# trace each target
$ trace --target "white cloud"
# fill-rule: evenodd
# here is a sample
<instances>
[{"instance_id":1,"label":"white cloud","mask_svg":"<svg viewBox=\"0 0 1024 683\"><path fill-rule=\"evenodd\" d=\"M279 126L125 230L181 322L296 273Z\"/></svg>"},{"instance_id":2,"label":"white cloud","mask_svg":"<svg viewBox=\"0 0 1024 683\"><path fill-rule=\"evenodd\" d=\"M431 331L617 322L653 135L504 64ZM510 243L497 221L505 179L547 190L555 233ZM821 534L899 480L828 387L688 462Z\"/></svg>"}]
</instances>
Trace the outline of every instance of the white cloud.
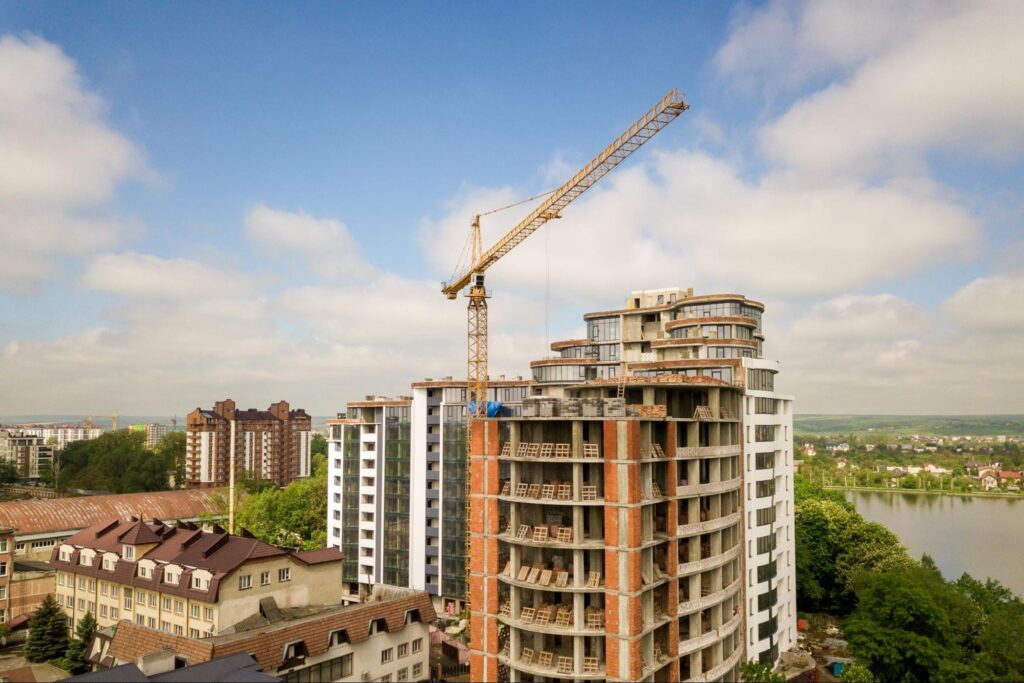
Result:
<instances>
[{"instance_id":1,"label":"white cloud","mask_svg":"<svg viewBox=\"0 0 1024 683\"><path fill-rule=\"evenodd\" d=\"M714 65L723 75L745 86L756 84L767 89L790 88L804 84L808 79L855 66L869 57L904 41L922 25L946 15L956 7L955 3L932 0L911 0L897 3L873 1L851 3L838 0L775 0L759 7L739 5L734 10L728 37L715 56Z\"/></svg>"},{"instance_id":2,"label":"white cloud","mask_svg":"<svg viewBox=\"0 0 1024 683\"><path fill-rule=\"evenodd\" d=\"M1024 275L1005 274L976 279L957 291L943 306L946 313L965 329L996 332L1017 332L1024 333L1024 315L1021 308L1024 303ZM1024 345L1024 335L1017 340Z\"/></svg>"},{"instance_id":3,"label":"white cloud","mask_svg":"<svg viewBox=\"0 0 1024 683\"><path fill-rule=\"evenodd\" d=\"M0 257L0 288L25 289L59 272L59 258L63 255L77 255L112 246L133 229L130 223L112 214L109 204L121 183L130 178L146 178L152 176L136 146L104 121L105 107L101 98L85 87L74 63L57 47L35 36L0 36L0 176L0 230L4 238L4 249Z\"/></svg>"},{"instance_id":4,"label":"white cloud","mask_svg":"<svg viewBox=\"0 0 1024 683\"><path fill-rule=\"evenodd\" d=\"M248 238L268 251L274 253L284 251L296 253L306 260L310 268L319 276L334 279L349 279L368 275L372 270L361 257L359 246L345 225L340 221L328 218L317 218L302 212L289 212L258 204L249 209L245 217L245 230Z\"/></svg>"},{"instance_id":5,"label":"white cloud","mask_svg":"<svg viewBox=\"0 0 1024 683\"><path fill-rule=\"evenodd\" d=\"M946 414L1020 413L1023 405L1017 388L1024 380L1024 346L1021 335L993 334L969 326L947 328L939 325L937 313L890 294L873 296L845 296L823 302L788 326L771 325L769 342L783 364L777 388L797 397L797 413Z\"/></svg>"},{"instance_id":6,"label":"white cloud","mask_svg":"<svg viewBox=\"0 0 1024 683\"><path fill-rule=\"evenodd\" d=\"M88 265L82 280L83 284L93 289L131 299L199 300L213 298L226 298L251 294L255 287L255 279L245 274L232 272L193 260L180 258L165 259L150 255L129 252L120 254L104 254L93 259Z\"/></svg>"},{"instance_id":7,"label":"white cloud","mask_svg":"<svg viewBox=\"0 0 1024 683\"><path fill-rule=\"evenodd\" d=\"M630 168L620 170L565 210L563 219L550 222L490 270L491 286L539 293L550 276L552 292L571 299L617 301L633 289L671 285L740 288L754 296L825 296L873 283L900 279L944 260L962 258L975 250L980 229L971 216L928 183L895 182L873 187L851 180L812 184L785 174L768 174L760 179L747 180L739 168L706 154L682 150L660 153ZM470 206L499 206L517 194L507 188L466 191L440 221L424 225L420 241L438 269L451 266L468 232ZM530 210L524 206L498 222L485 217L485 248Z\"/></svg>"},{"instance_id":8,"label":"white cloud","mask_svg":"<svg viewBox=\"0 0 1024 683\"><path fill-rule=\"evenodd\" d=\"M922 152L932 148L952 149L974 155L1009 158L1024 149L1024 125L1019 112L1024 109L1024 79L1012 77L1012 65L1024 62L1024 41L1020 40L1020 27L1024 22L1024 4L1017 2L988 2L951 5L948 12L930 12L931 17L882 47L867 42L863 61L846 81L834 83L796 103L776 121L761 131L761 146L771 160L812 173L830 172L883 173L900 172ZM870 27L871 31L886 23L872 20L869 14L848 24L855 32ZM802 32L825 40L834 33L814 33L820 26L801 26ZM811 15L815 2L802 7ZM859 4L848 8L855 14L862 8Z\"/></svg>"}]
</instances>

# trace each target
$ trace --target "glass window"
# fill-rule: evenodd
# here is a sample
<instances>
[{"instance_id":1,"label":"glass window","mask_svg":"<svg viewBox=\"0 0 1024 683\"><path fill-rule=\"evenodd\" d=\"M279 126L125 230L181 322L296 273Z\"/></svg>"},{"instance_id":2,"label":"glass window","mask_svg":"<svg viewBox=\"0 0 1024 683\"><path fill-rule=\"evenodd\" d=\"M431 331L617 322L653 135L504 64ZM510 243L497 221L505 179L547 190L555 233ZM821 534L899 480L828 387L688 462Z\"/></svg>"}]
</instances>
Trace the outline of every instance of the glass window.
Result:
<instances>
[{"instance_id":1,"label":"glass window","mask_svg":"<svg viewBox=\"0 0 1024 683\"><path fill-rule=\"evenodd\" d=\"M252 584L252 575L243 575L239 577L239 589L242 590L246 589L251 588Z\"/></svg>"},{"instance_id":2,"label":"glass window","mask_svg":"<svg viewBox=\"0 0 1024 683\"><path fill-rule=\"evenodd\" d=\"M775 480L768 480L766 481L760 481L756 482L756 497L760 498L773 496L775 492Z\"/></svg>"},{"instance_id":3,"label":"glass window","mask_svg":"<svg viewBox=\"0 0 1024 683\"><path fill-rule=\"evenodd\" d=\"M381 651L381 663L383 664L391 662L393 659L393 648L388 648Z\"/></svg>"}]
</instances>

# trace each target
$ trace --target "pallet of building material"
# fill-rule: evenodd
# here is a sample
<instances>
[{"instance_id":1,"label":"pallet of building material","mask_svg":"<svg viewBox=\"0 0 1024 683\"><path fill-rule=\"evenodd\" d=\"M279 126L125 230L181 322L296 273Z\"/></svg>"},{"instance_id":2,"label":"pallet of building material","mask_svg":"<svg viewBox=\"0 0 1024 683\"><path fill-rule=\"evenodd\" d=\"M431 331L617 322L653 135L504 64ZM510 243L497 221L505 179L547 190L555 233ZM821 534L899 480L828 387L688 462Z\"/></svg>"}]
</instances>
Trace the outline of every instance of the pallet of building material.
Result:
<instances>
[{"instance_id":1,"label":"pallet of building material","mask_svg":"<svg viewBox=\"0 0 1024 683\"><path fill-rule=\"evenodd\" d=\"M539 584L543 586L549 586L551 582L552 578L552 570L545 569L541 572L539 580Z\"/></svg>"},{"instance_id":2,"label":"pallet of building material","mask_svg":"<svg viewBox=\"0 0 1024 683\"><path fill-rule=\"evenodd\" d=\"M508 457L512 455L511 447L511 443L506 441L502 445L500 453L500 456L504 457Z\"/></svg>"},{"instance_id":3,"label":"pallet of building material","mask_svg":"<svg viewBox=\"0 0 1024 683\"><path fill-rule=\"evenodd\" d=\"M709 406L703 405L701 406L697 406L694 412L693 419L698 420L710 420L714 419L714 417Z\"/></svg>"},{"instance_id":4,"label":"pallet of building material","mask_svg":"<svg viewBox=\"0 0 1024 683\"><path fill-rule=\"evenodd\" d=\"M581 413L581 404L580 399L572 398L565 398L560 403L558 409L561 417L579 417Z\"/></svg>"},{"instance_id":5,"label":"pallet of building material","mask_svg":"<svg viewBox=\"0 0 1024 683\"><path fill-rule=\"evenodd\" d=\"M529 534L531 527L528 525L524 524L519 527L516 536L518 540L525 540Z\"/></svg>"},{"instance_id":6,"label":"pallet of building material","mask_svg":"<svg viewBox=\"0 0 1024 683\"><path fill-rule=\"evenodd\" d=\"M530 457L528 456L529 448L530 444L526 443L519 443L516 453L516 457L521 458Z\"/></svg>"},{"instance_id":7,"label":"pallet of building material","mask_svg":"<svg viewBox=\"0 0 1024 683\"><path fill-rule=\"evenodd\" d=\"M526 664L532 664L534 660L535 653L532 648L524 647L521 652L520 658L520 662Z\"/></svg>"},{"instance_id":8,"label":"pallet of building material","mask_svg":"<svg viewBox=\"0 0 1024 683\"><path fill-rule=\"evenodd\" d=\"M510 642L506 640L501 649L500 655L505 658L509 658L510 652Z\"/></svg>"},{"instance_id":9,"label":"pallet of building material","mask_svg":"<svg viewBox=\"0 0 1024 683\"><path fill-rule=\"evenodd\" d=\"M621 398L605 398L603 401L603 414L607 417L626 417L626 407L625 400Z\"/></svg>"},{"instance_id":10,"label":"pallet of building material","mask_svg":"<svg viewBox=\"0 0 1024 683\"><path fill-rule=\"evenodd\" d=\"M539 498L541 491L541 484L530 484L526 495L530 498Z\"/></svg>"},{"instance_id":11,"label":"pallet of building material","mask_svg":"<svg viewBox=\"0 0 1024 683\"><path fill-rule=\"evenodd\" d=\"M506 528L505 534L510 537L514 537L516 532L515 526L510 523L509 523Z\"/></svg>"},{"instance_id":12,"label":"pallet of building material","mask_svg":"<svg viewBox=\"0 0 1024 683\"><path fill-rule=\"evenodd\" d=\"M596 588L600 586L601 576L600 572L594 571L590 571L587 575L587 587L592 588Z\"/></svg>"},{"instance_id":13,"label":"pallet of building material","mask_svg":"<svg viewBox=\"0 0 1024 683\"><path fill-rule=\"evenodd\" d=\"M662 493L659 485L656 481L652 481L652 491L653 497L657 498L662 497Z\"/></svg>"},{"instance_id":14,"label":"pallet of building material","mask_svg":"<svg viewBox=\"0 0 1024 683\"><path fill-rule=\"evenodd\" d=\"M541 444L537 443L528 443L527 446L527 457L532 458L536 458L539 456L540 448Z\"/></svg>"},{"instance_id":15,"label":"pallet of building material","mask_svg":"<svg viewBox=\"0 0 1024 683\"><path fill-rule=\"evenodd\" d=\"M513 576L512 569L512 565L511 560L506 562L501 574L511 577Z\"/></svg>"},{"instance_id":16,"label":"pallet of building material","mask_svg":"<svg viewBox=\"0 0 1024 683\"><path fill-rule=\"evenodd\" d=\"M571 448L569 443L559 443L554 445L554 457L560 459L567 459L571 458Z\"/></svg>"},{"instance_id":17,"label":"pallet of building material","mask_svg":"<svg viewBox=\"0 0 1024 683\"><path fill-rule=\"evenodd\" d=\"M630 406L630 408L634 408L636 416L644 418L663 418L667 416L667 409L665 405L655 405L641 404L643 405Z\"/></svg>"},{"instance_id":18,"label":"pallet of building material","mask_svg":"<svg viewBox=\"0 0 1024 683\"><path fill-rule=\"evenodd\" d=\"M504 496L509 496L511 492L511 481L505 481L502 486L501 491L499 495Z\"/></svg>"},{"instance_id":19,"label":"pallet of building material","mask_svg":"<svg viewBox=\"0 0 1024 683\"><path fill-rule=\"evenodd\" d=\"M732 413L729 408L724 406L720 406L720 418L724 420L730 420L734 419Z\"/></svg>"},{"instance_id":20,"label":"pallet of building material","mask_svg":"<svg viewBox=\"0 0 1024 683\"><path fill-rule=\"evenodd\" d=\"M585 443L583 446L583 458L599 458L600 456L599 448L598 444Z\"/></svg>"},{"instance_id":21,"label":"pallet of building material","mask_svg":"<svg viewBox=\"0 0 1024 683\"><path fill-rule=\"evenodd\" d=\"M582 485L582 501L596 501L598 498L597 493L597 489L596 485Z\"/></svg>"},{"instance_id":22,"label":"pallet of building material","mask_svg":"<svg viewBox=\"0 0 1024 683\"><path fill-rule=\"evenodd\" d=\"M530 571L526 580L526 582L532 584L536 584L539 578L541 570L536 567L532 567Z\"/></svg>"},{"instance_id":23,"label":"pallet of building material","mask_svg":"<svg viewBox=\"0 0 1024 683\"><path fill-rule=\"evenodd\" d=\"M555 619L555 625L564 628L572 628L572 607L560 607L557 612Z\"/></svg>"},{"instance_id":24,"label":"pallet of building material","mask_svg":"<svg viewBox=\"0 0 1024 683\"><path fill-rule=\"evenodd\" d=\"M529 607L525 607L521 609L520 620L521 621L528 624L534 623L536 608Z\"/></svg>"},{"instance_id":25,"label":"pallet of building material","mask_svg":"<svg viewBox=\"0 0 1024 683\"><path fill-rule=\"evenodd\" d=\"M553 500L555 496L556 486L553 484L544 484L542 487L541 498L545 500Z\"/></svg>"},{"instance_id":26,"label":"pallet of building material","mask_svg":"<svg viewBox=\"0 0 1024 683\"><path fill-rule=\"evenodd\" d=\"M557 668L558 673L562 673L571 674L573 671L573 658L568 656L559 656Z\"/></svg>"},{"instance_id":27,"label":"pallet of building material","mask_svg":"<svg viewBox=\"0 0 1024 683\"><path fill-rule=\"evenodd\" d=\"M558 542L567 543L571 543L573 539L573 532L572 528L568 527L562 527L558 529L556 538Z\"/></svg>"},{"instance_id":28,"label":"pallet of building material","mask_svg":"<svg viewBox=\"0 0 1024 683\"><path fill-rule=\"evenodd\" d=\"M559 500L572 500L572 488L571 484L567 483L560 483L557 488L557 496Z\"/></svg>"},{"instance_id":29,"label":"pallet of building material","mask_svg":"<svg viewBox=\"0 0 1024 683\"><path fill-rule=\"evenodd\" d=\"M599 663L599 659L596 657L584 657L583 662L583 674L600 674ZM602 624L601 628L603 628L603 618L602 620Z\"/></svg>"},{"instance_id":30,"label":"pallet of building material","mask_svg":"<svg viewBox=\"0 0 1024 683\"><path fill-rule=\"evenodd\" d=\"M549 459L553 456L555 444L551 443L542 443L540 448L539 457L545 459Z\"/></svg>"},{"instance_id":31,"label":"pallet of building material","mask_svg":"<svg viewBox=\"0 0 1024 683\"><path fill-rule=\"evenodd\" d=\"M568 571L558 571L556 574L555 583L555 587L567 587L568 585L569 574Z\"/></svg>"},{"instance_id":32,"label":"pallet of building material","mask_svg":"<svg viewBox=\"0 0 1024 683\"><path fill-rule=\"evenodd\" d=\"M651 444L651 454L653 458L665 458L666 455L662 447L659 443L655 442Z\"/></svg>"},{"instance_id":33,"label":"pallet of building material","mask_svg":"<svg viewBox=\"0 0 1024 683\"><path fill-rule=\"evenodd\" d=\"M528 483L522 482L517 485L516 490L516 497L524 497L527 495L528 487Z\"/></svg>"},{"instance_id":34,"label":"pallet of building material","mask_svg":"<svg viewBox=\"0 0 1024 683\"><path fill-rule=\"evenodd\" d=\"M548 625L551 620L551 606L545 604L538 608L534 623L537 625Z\"/></svg>"},{"instance_id":35,"label":"pallet of building material","mask_svg":"<svg viewBox=\"0 0 1024 683\"><path fill-rule=\"evenodd\" d=\"M525 397L522 402L522 406L521 413L523 417L538 417L539 407L536 397Z\"/></svg>"},{"instance_id":36,"label":"pallet of building material","mask_svg":"<svg viewBox=\"0 0 1024 683\"><path fill-rule=\"evenodd\" d=\"M521 566L517 575L516 579L521 582L525 582L530 572L531 568L526 565Z\"/></svg>"},{"instance_id":37,"label":"pallet of building material","mask_svg":"<svg viewBox=\"0 0 1024 683\"><path fill-rule=\"evenodd\" d=\"M538 658L538 666L542 668L551 668L553 664L553 653L548 651L540 651Z\"/></svg>"},{"instance_id":38,"label":"pallet of building material","mask_svg":"<svg viewBox=\"0 0 1024 683\"><path fill-rule=\"evenodd\" d=\"M604 611L600 609L594 609L588 608L585 618L586 629L598 630L603 629L605 625L604 615Z\"/></svg>"},{"instance_id":39,"label":"pallet of building material","mask_svg":"<svg viewBox=\"0 0 1024 683\"><path fill-rule=\"evenodd\" d=\"M499 615L507 617L511 615L511 610L510 603L507 602L500 604Z\"/></svg>"}]
</instances>

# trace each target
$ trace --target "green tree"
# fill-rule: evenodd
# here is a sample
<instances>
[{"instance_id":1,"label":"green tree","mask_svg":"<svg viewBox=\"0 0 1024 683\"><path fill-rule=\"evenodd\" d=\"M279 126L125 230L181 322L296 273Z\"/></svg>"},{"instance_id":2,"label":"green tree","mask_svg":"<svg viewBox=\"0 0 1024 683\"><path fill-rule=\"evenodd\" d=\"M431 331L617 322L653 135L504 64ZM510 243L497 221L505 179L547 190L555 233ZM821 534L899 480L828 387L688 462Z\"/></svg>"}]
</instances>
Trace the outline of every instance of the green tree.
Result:
<instances>
[{"instance_id":1,"label":"green tree","mask_svg":"<svg viewBox=\"0 0 1024 683\"><path fill-rule=\"evenodd\" d=\"M910 681L952 680L947 676L955 674L958 679L975 678L976 671L969 660L973 629L983 617L982 612L951 584L946 583L936 572L916 566L905 566L883 571L866 571L858 574L855 587L858 607L844 623L846 638L857 657L865 663L877 680L883 683Z\"/></svg>"},{"instance_id":2,"label":"green tree","mask_svg":"<svg viewBox=\"0 0 1024 683\"><path fill-rule=\"evenodd\" d=\"M185 478L186 438L186 432L174 431L169 433L154 447L154 453L172 463L174 467L174 479L177 487L183 487Z\"/></svg>"},{"instance_id":3,"label":"green tree","mask_svg":"<svg viewBox=\"0 0 1024 683\"><path fill-rule=\"evenodd\" d=\"M321 455L326 458L328 451L328 443L326 437L318 433L313 435L311 442L311 451L312 455Z\"/></svg>"},{"instance_id":4,"label":"green tree","mask_svg":"<svg viewBox=\"0 0 1024 683\"><path fill-rule=\"evenodd\" d=\"M283 489L271 488L241 496L236 507L236 519L238 525L245 528L258 538L271 544L308 549L322 548L326 546L327 486L327 469L325 460L316 464L313 475L308 478L294 481Z\"/></svg>"},{"instance_id":5,"label":"green tree","mask_svg":"<svg viewBox=\"0 0 1024 683\"><path fill-rule=\"evenodd\" d=\"M166 490L169 486L169 476L176 469L173 457L166 452L154 453L146 449L144 433L119 430L106 433L95 439L70 443L61 453L60 483L62 488L76 488L92 490L103 490L119 493Z\"/></svg>"},{"instance_id":6,"label":"green tree","mask_svg":"<svg viewBox=\"0 0 1024 683\"><path fill-rule=\"evenodd\" d=\"M15 483L19 478L17 468L12 461L0 461L0 484L6 484Z\"/></svg>"},{"instance_id":7,"label":"green tree","mask_svg":"<svg viewBox=\"0 0 1024 683\"><path fill-rule=\"evenodd\" d=\"M741 664L740 669L740 680L746 683L786 683L786 678L784 674L773 671L770 665L751 660Z\"/></svg>"},{"instance_id":8,"label":"green tree","mask_svg":"<svg viewBox=\"0 0 1024 683\"><path fill-rule=\"evenodd\" d=\"M845 665L839 680L843 683L875 683L876 679L868 668L855 662Z\"/></svg>"},{"instance_id":9,"label":"green tree","mask_svg":"<svg viewBox=\"0 0 1024 683\"><path fill-rule=\"evenodd\" d=\"M981 652L978 658L979 665L989 676L990 680L1009 681L1024 681L1024 639L1020 638L1024 630L1024 607L1019 600L997 607L990 616L978 637L978 642Z\"/></svg>"},{"instance_id":10,"label":"green tree","mask_svg":"<svg viewBox=\"0 0 1024 683\"><path fill-rule=\"evenodd\" d=\"M66 669L74 674L84 673L89 670L90 664L87 658L92 640L97 628L97 623L91 612L87 612L79 622L76 628L76 639L72 640L67 649L67 654L65 659Z\"/></svg>"},{"instance_id":11,"label":"green tree","mask_svg":"<svg viewBox=\"0 0 1024 683\"><path fill-rule=\"evenodd\" d=\"M29 621L29 633L25 648L25 658L31 662L44 662L62 657L68 649L68 630L63 610L57 603L54 597L51 593L42 602Z\"/></svg>"}]
</instances>

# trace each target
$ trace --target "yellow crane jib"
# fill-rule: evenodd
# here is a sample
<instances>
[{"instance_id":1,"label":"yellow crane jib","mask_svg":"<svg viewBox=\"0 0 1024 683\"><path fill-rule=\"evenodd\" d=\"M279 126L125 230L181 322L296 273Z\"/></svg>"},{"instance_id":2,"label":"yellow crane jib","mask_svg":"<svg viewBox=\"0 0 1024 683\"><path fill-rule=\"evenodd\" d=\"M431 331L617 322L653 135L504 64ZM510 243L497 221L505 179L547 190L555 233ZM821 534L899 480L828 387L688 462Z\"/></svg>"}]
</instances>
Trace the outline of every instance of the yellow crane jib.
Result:
<instances>
[{"instance_id":1,"label":"yellow crane jib","mask_svg":"<svg viewBox=\"0 0 1024 683\"><path fill-rule=\"evenodd\" d=\"M467 403L475 401L475 416L486 416L488 359L487 294L484 284L484 275L487 269L548 221L560 217L562 210L686 110L690 107L676 88L672 90L576 174L553 192L525 218L502 237L487 252L482 252L480 233L480 215L474 215L472 223L472 248L470 265L464 273L442 286L442 291L448 299L455 299L460 291L466 290L468 301L468 324Z\"/></svg>"}]
</instances>

